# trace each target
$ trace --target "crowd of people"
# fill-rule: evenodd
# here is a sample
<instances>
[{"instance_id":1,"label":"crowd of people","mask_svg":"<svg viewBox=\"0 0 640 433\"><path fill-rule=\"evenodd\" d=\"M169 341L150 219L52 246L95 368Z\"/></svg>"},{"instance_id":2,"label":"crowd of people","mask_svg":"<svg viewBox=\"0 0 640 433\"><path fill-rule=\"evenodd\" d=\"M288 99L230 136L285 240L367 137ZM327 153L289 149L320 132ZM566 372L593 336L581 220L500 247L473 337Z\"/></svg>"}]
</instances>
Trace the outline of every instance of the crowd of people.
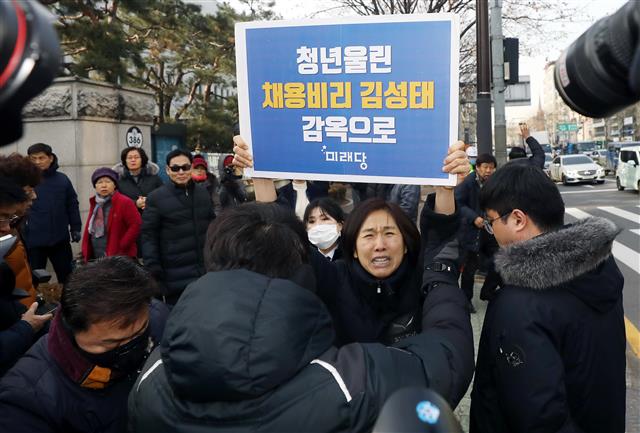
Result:
<instances>
[{"instance_id":1,"label":"crowd of people","mask_svg":"<svg viewBox=\"0 0 640 433\"><path fill-rule=\"evenodd\" d=\"M625 415L625 340L622 305L623 279L610 252L617 230L608 220L593 218L565 227L564 204L555 184L541 171L538 143L529 143L533 158L518 158L500 168L492 155L478 155L473 170L461 141L450 146L442 171L458 176L458 187L436 187L419 212L420 187L405 185L352 185L354 200L348 212L329 196L330 183L294 180L279 188L273 179L253 179L256 201L249 201L239 172L253 163L246 143L236 135L233 156L223 159L221 179L211 173L206 158L179 148L169 153L162 167L150 161L143 148L125 148L117 165L95 169L87 219L82 225L76 189L59 169L52 147L41 142L30 146L26 155L0 156L0 217L1 285L0 310L0 431L45 432L345 431L370 432L384 402L399 388L421 386L433 389L455 408L467 391L475 371L469 430L473 432L623 432ZM43 310L36 300L38 280L32 272L45 267L49 260L63 289L58 304ZM486 274L480 297L489 302L476 361L470 320L475 274L480 270ZM81 242L82 259L74 265L70 242ZM158 173L164 168L169 180L164 183Z\"/></svg>"}]
</instances>

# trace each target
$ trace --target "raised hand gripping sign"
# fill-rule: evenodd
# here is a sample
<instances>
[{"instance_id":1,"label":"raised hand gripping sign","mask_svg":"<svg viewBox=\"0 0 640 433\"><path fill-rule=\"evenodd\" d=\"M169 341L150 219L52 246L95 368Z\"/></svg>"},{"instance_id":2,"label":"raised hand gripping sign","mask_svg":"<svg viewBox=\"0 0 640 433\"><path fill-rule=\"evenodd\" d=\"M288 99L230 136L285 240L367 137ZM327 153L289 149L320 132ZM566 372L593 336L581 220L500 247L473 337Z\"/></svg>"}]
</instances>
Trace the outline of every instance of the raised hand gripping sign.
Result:
<instances>
[{"instance_id":1,"label":"raised hand gripping sign","mask_svg":"<svg viewBox=\"0 0 640 433\"><path fill-rule=\"evenodd\" d=\"M445 174L441 170L449 145L457 140L459 31L457 17L452 14L429 14L349 18L333 20L250 22L235 24L238 89L241 134L250 147L254 158L254 168L247 174L257 177L411 184L455 185L455 176Z\"/></svg>"}]
</instances>

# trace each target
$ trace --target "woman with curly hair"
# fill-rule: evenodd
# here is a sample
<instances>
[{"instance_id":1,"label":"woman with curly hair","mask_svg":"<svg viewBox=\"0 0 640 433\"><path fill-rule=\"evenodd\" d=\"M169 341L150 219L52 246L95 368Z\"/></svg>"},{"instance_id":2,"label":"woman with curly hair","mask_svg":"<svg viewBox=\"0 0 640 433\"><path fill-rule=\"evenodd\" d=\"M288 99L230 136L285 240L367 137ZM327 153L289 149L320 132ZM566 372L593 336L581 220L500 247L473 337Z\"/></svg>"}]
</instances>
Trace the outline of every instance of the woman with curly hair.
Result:
<instances>
[{"instance_id":1,"label":"woman with curly hair","mask_svg":"<svg viewBox=\"0 0 640 433\"><path fill-rule=\"evenodd\" d=\"M41 171L28 157L15 153L8 155L0 155L0 175L23 189L28 199L20 205L16 211L16 218L10 222L12 234L16 236L17 240L12 248L5 257L5 261L14 273L16 280L15 287L23 289L27 292L28 296L19 301L24 305L29 308L36 299L36 292L32 278L32 271L28 259L26 249L24 245L22 231L24 218L36 197L35 188L41 181Z\"/></svg>"}]
</instances>

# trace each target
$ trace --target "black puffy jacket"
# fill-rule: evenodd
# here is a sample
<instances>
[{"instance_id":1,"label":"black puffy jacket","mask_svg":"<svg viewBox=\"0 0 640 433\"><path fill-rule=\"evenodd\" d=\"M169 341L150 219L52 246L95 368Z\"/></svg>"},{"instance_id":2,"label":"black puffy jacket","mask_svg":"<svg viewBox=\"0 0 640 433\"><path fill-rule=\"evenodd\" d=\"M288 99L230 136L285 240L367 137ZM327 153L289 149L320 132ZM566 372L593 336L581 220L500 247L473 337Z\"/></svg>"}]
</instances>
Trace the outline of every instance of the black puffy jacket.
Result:
<instances>
[{"instance_id":1,"label":"black puffy jacket","mask_svg":"<svg viewBox=\"0 0 640 433\"><path fill-rule=\"evenodd\" d=\"M452 282L435 286L425 298L423 332L400 342L395 349L378 344L349 344L338 349L332 345L334 337L331 318L322 301L310 291L288 280L274 279L245 270L233 270L207 274L188 287L173 310L161 345L148 361L129 398L130 431L159 433L170 432L369 432L385 399L397 389L408 386L430 386L451 401L457 399L457 369L473 363L473 356L457 350L460 345L472 346L465 298ZM472 379L469 368L466 385Z\"/></svg>"},{"instance_id":2,"label":"black puffy jacket","mask_svg":"<svg viewBox=\"0 0 640 433\"><path fill-rule=\"evenodd\" d=\"M471 433L543 432L548 433L621 433L625 431L625 355L626 345L622 295L624 280L611 254L612 243L618 231L610 221L600 218L589 218L573 225L508 247L495 254L496 268L505 283L488 306L479 347L471 407Z\"/></svg>"},{"instance_id":3,"label":"black puffy jacket","mask_svg":"<svg viewBox=\"0 0 640 433\"><path fill-rule=\"evenodd\" d=\"M142 244L144 264L158 280L169 303L175 303L186 286L205 273L203 251L207 228L215 216L210 196L205 187L190 182L186 188L177 186L173 183L166 184L155 190L148 196L143 214L142 233Z\"/></svg>"},{"instance_id":4,"label":"black puffy jacket","mask_svg":"<svg viewBox=\"0 0 640 433\"><path fill-rule=\"evenodd\" d=\"M51 246L61 242L68 242L70 238L69 231L81 233L82 223L79 211L79 205L76 192L70 180L64 173L58 172L59 166L57 156L53 154L54 159L49 168L43 172L43 180L34 188L37 196L32 205L27 216L27 220L23 232L23 240L27 249Z\"/></svg>"},{"instance_id":5,"label":"black puffy jacket","mask_svg":"<svg viewBox=\"0 0 640 433\"><path fill-rule=\"evenodd\" d=\"M142 168L139 176L137 182L126 168L125 169L121 163L112 168L119 174L118 185L119 192L130 198L135 202L141 196L146 197L153 191L163 185L163 181L158 175L159 167L153 163L148 163L146 167Z\"/></svg>"}]
</instances>

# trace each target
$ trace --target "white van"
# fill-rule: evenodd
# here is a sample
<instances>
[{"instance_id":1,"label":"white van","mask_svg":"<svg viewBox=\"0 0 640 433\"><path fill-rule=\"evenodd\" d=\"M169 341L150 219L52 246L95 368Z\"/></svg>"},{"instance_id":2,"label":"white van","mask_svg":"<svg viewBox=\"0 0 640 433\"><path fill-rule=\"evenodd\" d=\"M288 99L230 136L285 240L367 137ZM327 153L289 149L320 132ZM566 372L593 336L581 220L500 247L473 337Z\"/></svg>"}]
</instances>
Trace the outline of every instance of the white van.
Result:
<instances>
[{"instance_id":1,"label":"white van","mask_svg":"<svg viewBox=\"0 0 640 433\"><path fill-rule=\"evenodd\" d=\"M618 164L616 174L616 182L618 190L622 191L626 188L637 190L640 190L640 145L629 146L621 147L620 151Z\"/></svg>"}]
</instances>

